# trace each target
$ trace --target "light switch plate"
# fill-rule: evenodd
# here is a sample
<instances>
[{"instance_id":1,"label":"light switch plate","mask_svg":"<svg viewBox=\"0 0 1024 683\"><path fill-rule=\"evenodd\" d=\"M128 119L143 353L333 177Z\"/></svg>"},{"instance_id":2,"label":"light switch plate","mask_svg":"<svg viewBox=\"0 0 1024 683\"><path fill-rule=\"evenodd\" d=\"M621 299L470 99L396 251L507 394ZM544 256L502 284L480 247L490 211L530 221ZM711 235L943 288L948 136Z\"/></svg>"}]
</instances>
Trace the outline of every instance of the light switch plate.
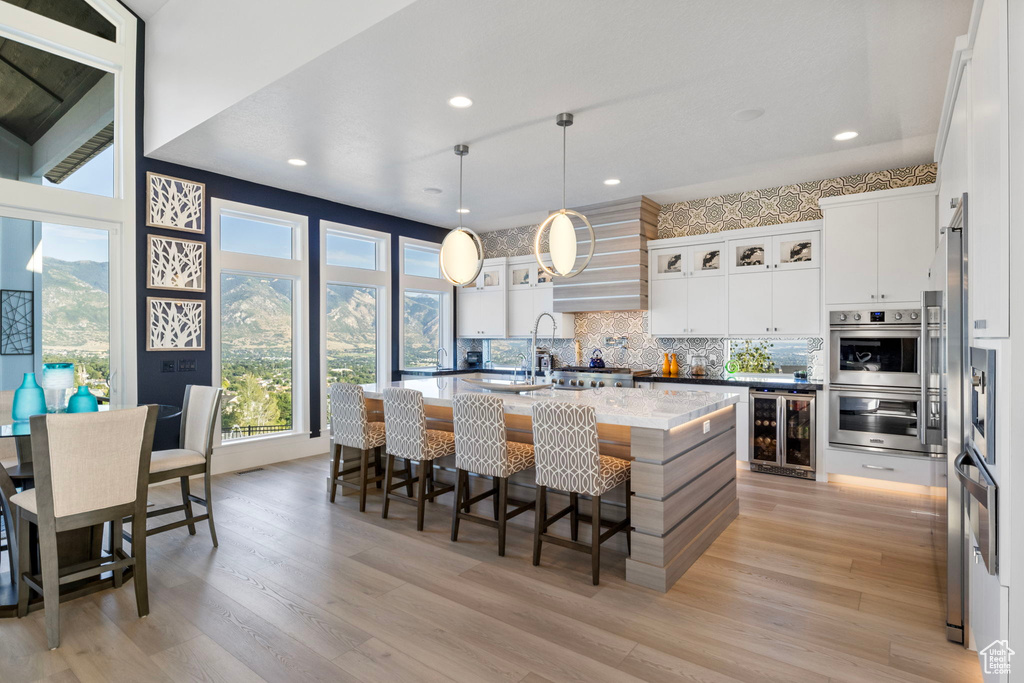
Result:
<instances>
[{"instance_id":1,"label":"light switch plate","mask_svg":"<svg viewBox=\"0 0 1024 683\"><path fill-rule=\"evenodd\" d=\"M706 434L710 432L711 426L711 422L710 420L706 420L703 424L703 433Z\"/></svg>"}]
</instances>

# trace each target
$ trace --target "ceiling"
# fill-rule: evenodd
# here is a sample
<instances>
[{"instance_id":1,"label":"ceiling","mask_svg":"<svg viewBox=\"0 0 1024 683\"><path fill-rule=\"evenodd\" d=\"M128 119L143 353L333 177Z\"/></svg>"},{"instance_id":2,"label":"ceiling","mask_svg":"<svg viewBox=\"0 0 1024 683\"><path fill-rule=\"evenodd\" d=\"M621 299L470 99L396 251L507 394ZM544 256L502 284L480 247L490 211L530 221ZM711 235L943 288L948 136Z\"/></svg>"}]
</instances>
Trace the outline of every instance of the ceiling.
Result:
<instances>
[{"instance_id":1,"label":"ceiling","mask_svg":"<svg viewBox=\"0 0 1024 683\"><path fill-rule=\"evenodd\" d=\"M121 0L126 5L140 17L146 22L161 9L170 0Z\"/></svg>"},{"instance_id":2,"label":"ceiling","mask_svg":"<svg viewBox=\"0 0 1024 683\"><path fill-rule=\"evenodd\" d=\"M465 161L466 224L484 231L538 221L561 202L561 130L553 122L560 111L574 112L577 121L568 131L568 205L576 206L645 194L662 203L931 161L954 38L967 30L971 0L731 0L633 0L522 0L510 4L471 0L418 0L156 149L154 157L443 226L456 225L458 163L451 147L460 142L471 146ZM460 110L446 104L454 94L471 96L475 106ZM764 109L764 116L743 123L732 115L748 108ZM847 129L861 132L853 141L835 142L831 136ZM309 161L299 169L285 162L295 156ZM622 183L610 188L601 181L619 177Z\"/></svg>"}]
</instances>

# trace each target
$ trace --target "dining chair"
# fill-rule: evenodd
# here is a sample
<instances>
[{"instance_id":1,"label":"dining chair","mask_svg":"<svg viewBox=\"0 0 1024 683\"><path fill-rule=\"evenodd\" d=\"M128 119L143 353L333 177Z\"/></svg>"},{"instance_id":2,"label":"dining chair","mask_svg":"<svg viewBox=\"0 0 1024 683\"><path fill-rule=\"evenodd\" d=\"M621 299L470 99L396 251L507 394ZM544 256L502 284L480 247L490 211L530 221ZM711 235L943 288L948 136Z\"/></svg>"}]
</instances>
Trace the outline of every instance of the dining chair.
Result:
<instances>
[{"instance_id":1,"label":"dining chair","mask_svg":"<svg viewBox=\"0 0 1024 683\"><path fill-rule=\"evenodd\" d=\"M188 385L185 390L184 400L180 423L179 448L153 451L149 471L149 483L157 483L176 479L180 480L182 503L152 510L147 513L146 519L184 511L185 518L149 529L144 525L133 524L131 534L124 533L125 540L132 543L132 537L144 530L148 537L187 525L190 535L196 535L195 522L208 521L213 546L218 547L212 504L211 471L214 431L218 422L222 389L199 385ZM190 487L190 476L204 475L205 499L192 495ZM206 508L205 514L195 516L192 506L193 502Z\"/></svg>"},{"instance_id":2,"label":"dining chair","mask_svg":"<svg viewBox=\"0 0 1024 683\"><path fill-rule=\"evenodd\" d=\"M35 415L30 419L33 465L35 478L34 487L14 495L9 501L18 511L17 541L19 550L18 617L27 616L31 591L43 596L48 647L52 650L60 645L59 610L60 586L112 571L114 587L122 586L124 568L133 567L138 616L144 618L149 612L145 537L132 544L130 556L124 552L121 540L123 519L145 519L148 474L157 410L153 405L101 413ZM92 561L63 568L59 566L57 533L96 526L111 522L111 552ZM33 574L29 539L30 527L37 525L41 574Z\"/></svg>"},{"instance_id":3,"label":"dining chair","mask_svg":"<svg viewBox=\"0 0 1024 683\"><path fill-rule=\"evenodd\" d=\"M331 433L331 481L329 497L331 503L335 502L338 485L359 491L359 511L365 512L368 485L374 483L379 486L384 477L381 473L381 452L387 439L384 422L369 420L362 386L355 384L335 383L330 385L329 392L331 411L330 429ZM360 451L360 462L345 469L341 467L343 446ZM369 477L370 455L372 451L375 476ZM358 481L346 481L343 477L358 473Z\"/></svg>"},{"instance_id":4,"label":"dining chair","mask_svg":"<svg viewBox=\"0 0 1024 683\"><path fill-rule=\"evenodd\" d=\"M620 531L625 531L628 549L630 540L630 483L631 463L627 460L600 454L595 408L591 406L549 400L534 404L532 410L537 490L534 539L533 565L537 566L540 562L542 543L547 542L591 554L593 585L599 585L601 543ZM626 503L625 518L618 522L601 520L601 495L620 485L624 486ZM578 495L589 495L592 501L590 520L592 527L590 545L578 542L579 521L588 519L579 513ZM547 488L570 494L569 506L551 516L547 512ZM548 534L548 527L566 514L570 515L571 540ZM602 533L602 526L611 527Z\"/></svg>"},{"instance_id":5,"label":"dining chair","mask_svg":"<svg viewBox=\"0 0 1024 683\"><path fill-rule=\"evenodd\" d=\"M10 546L14 535L13 516L9 511L5 511L2 499L0 497L0 524L4 531L4 537L0 542L0 553L6 552L9 571L13 581L16 574L15 560L13 550ZM12 438L0 438L0 467L11 468L18 464L16 440ZM0 391L0 423L6 424L12 422L12 412L14 391L10 390Z\"/></svg>"}]
</instances>

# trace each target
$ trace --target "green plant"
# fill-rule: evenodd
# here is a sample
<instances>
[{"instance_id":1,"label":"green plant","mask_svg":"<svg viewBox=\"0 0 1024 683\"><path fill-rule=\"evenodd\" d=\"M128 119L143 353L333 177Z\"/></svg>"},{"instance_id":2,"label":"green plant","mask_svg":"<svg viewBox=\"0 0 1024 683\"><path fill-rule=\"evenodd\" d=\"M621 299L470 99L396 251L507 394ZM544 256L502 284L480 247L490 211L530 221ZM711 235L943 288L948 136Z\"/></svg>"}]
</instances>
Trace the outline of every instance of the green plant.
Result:
<instances>
[{"instance_id":1,"label":"green plant","mask_svg":"<svg viewBox=\"0 0 1024 683\"><path fill-rule=\"evenodd\" d=\"M744 340L741 345L733 350L731 360L736 362L736 372L770 373L774 371L775 367L770 350L774 345L766 341L758 341Z\"/></svg>"}]
</instances>

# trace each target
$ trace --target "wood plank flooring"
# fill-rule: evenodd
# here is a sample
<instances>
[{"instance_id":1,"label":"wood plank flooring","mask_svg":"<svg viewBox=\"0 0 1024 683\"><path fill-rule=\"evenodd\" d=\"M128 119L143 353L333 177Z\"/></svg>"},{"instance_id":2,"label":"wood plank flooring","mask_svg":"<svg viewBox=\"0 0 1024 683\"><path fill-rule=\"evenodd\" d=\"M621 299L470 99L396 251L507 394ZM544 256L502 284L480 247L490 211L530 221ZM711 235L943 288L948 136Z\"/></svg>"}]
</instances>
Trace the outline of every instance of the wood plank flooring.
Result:
<instances>
[{"instance_id":1,"label":"wood plank flooring","mask_svg":"<svg viewBox=\"0 0 1024 683\"><path fill-rule=\"evenodd\" d=\"M215 496L220 548L213 550L204 524L192 538L184 528L151 539L151 616L138 620L131 585L62 605L62 648L48 653L41 611L21 620L0 620L0 680L10 683L25 681L492 681L956 681L981 680L976 655L945 641L942 582L932 535L943 536L936 498L855 487L821 484L739 472L740 515L667 595L625 584L623 554L604 553L601 586L590 585L589 556L547 545L539 569L530 564L530 534L510 527L506 558L497 557L494 530L464 523L458 544L449 542L450 495L429 506L425 533L415 532L415 508L393 505L391 520L380 520L380 493L374 489L365 514L358 513L356 497L339 495L335 506L325 500L326 456L269 466L258 472L215 476ZM176 496L176 485L153 490L158 505Z\"/></svg>"}]
</instances>

